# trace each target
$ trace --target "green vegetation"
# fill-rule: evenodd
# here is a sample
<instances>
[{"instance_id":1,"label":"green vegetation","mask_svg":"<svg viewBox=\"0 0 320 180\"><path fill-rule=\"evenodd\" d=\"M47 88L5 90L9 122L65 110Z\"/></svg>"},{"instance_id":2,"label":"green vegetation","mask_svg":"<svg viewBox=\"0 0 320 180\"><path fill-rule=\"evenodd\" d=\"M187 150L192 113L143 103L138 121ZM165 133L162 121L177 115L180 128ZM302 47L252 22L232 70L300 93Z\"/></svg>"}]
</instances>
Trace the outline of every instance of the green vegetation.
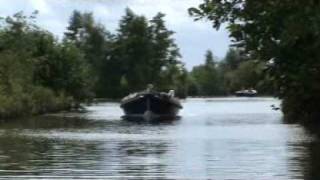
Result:
<instances>
[{"instance_id":1,"label":"green vegetation","mask_svg":"<svg viewBox=\"0 0 320 180\"><path fill-rule=\"evenodd\" d=\"M126 9L126 13L121 19L118 31L114 38L113 46L105 65L108 69L105 73L105 83L101 83L104 87L105 95L110 96L114 98L123 96L129 92L144 89L148 83L156 84L158 89L167 90L173 88L183 92L181 84L186 75L184 66L180 60L180 54L172 36L174 32L167 29L163 20L164 14L159 13L149 21L145 17L134 14L130 9Z\"/></svg>"},{"instance_id":2,"label":"green vegetation","mask_svg":"<svg viewBox=\"0 0 320 180\"><path fill-rule=\"evenodd\" d=\"M272 82L269 77L264 75L264 71L266 64L258 61L252 60L244 55L243 52L238 49L230 48L226 55L224 59L220 61L216 60L210 50L207 51L205 55L205 63L201 65L194 67L190 73L189 79L189 83L188 94L192 96L219 96L232 95L237 90L253 88L257 90L260 95L274 95Z\"/></svg>"},{"instance_id":3,"label":"green vegetation","mask_svg":"<svg viewBox=\"0 0 320 180\"><path fill-rule=\"evenodd\" d=\"M320 45L319 40L320 36L319 31L320 27L319 14L319 2L311 0L303 1L299 0L293 1L273 0L265 1L245 0L247 1L233 0L228 1L220 0L206 0L196 8L190 8L189 11L196 19L206 18L213 22L213 27L217 29L225 22L236 46L240 47L248 53L251 59L255 59L262 63L267 64L268 68L266 69L264 74L268 74L269 78L276 88L278 96L283 99L282 108L285 115L286 119L291 121L312 122L316 121L320 116L320 112L318 109L320 101L320 83L319 79L320 75L319 60L320 55L319 51Z\"/></svg>"},{"instance_id":4,"label":"green vegetation","mask_svg":"<svg viewBox=\"0 0 320 180\"><path fill-rule=\"evenodd\" d=\"M193 82L193 86L195 86L194 95L210 96L215 95L219 95L223 94L223 88L220 74L219 74L217 65L210 50L208 50L205 55L205 62L203 65L195 66L192 70L190 74L191 77Z\"/></svg>"},{"instance_id":5,"label":"green vegetation","mask_svg":"<svg viewBox=\"0 0 320 180\"><path fill-rule=\"evenodd\" d=\"M167 29L163 19L165 15L161 13L156 14L151 20L147 20L146 17L137 15L130 9L126 9L125 14L120 20L119 27L116 33L112 34L105 29L102 25L95 22L92 13L82 13L78 11L74 11L71 17L64 40L73 44L84 54L84 58L91 70L91 82L94 82L93 93L97 97L119 98L133 91L137 91L145 88L147 83L153 83L161 90L177 89L179 93L185 96L185 81L187 74L183 64L180 60L181 56L172 36L174 32Z\"/></svg>"},{"instance_id":6,"label":"green vegetation","mask_svg":"<svg viewBox=\"0 0 320 180\"><path fill-rule=\"evenodd\" d=\"M13 16L2 19L0 33L0 103L0 117L3 118L15 117L23 115L57 111L65 109L69 109L78 105L80 101L86 97L88 89L87 83L89 79L87 78L88 74L82 61L83 57L82 53L75 47L71 44L65 42L60 43L55 39L51 33L41 29L34 24L35 13L28 17L24 16L22 13L18 13Z\"/></svg>"},{"instance_id":7,"label":"green vegetation","mask_svg":"<svg viewBox=\"0 0 320 180\"><path fill-rule=\"evenodd\" d=\"M119 27L116 32L111 33L101 24L96 22L92 13L74 11L71 16L66 30L62 39L55 38L53 34L37 26L36 21L37 11L29 17L20 12L11 17L1 18L0 29L0 118L7 118L79 108L81 103L90 101L94 98L120 98L131 92L142 90L150 83L155 84L157 89L164 91L175 89L179 97L193 96L217 96L233 94L234 91L244 88L255 88L261 93L270 93L270 86L266 85L267 80L263 75L265 63L246 57L244 52L232 47L224 59L220 62L209 49L205 55L204 64L194 67L191 72L187 71L182 62L180 53L173 37L174 32L165 27L164 14L158 13L149 20L145 17L135 14L131 9L126 9L124 14L119 23Z\"/></svg>"},{"instance_id":8,"label":"green vegetation","mask_svg":"<svg viewBox=\"0 0 320 180\"><path fill-rule=\"evenodd\" d=\"M174 33L166 28L163 18L165 15L161 13L156 14L154 18L148 20L143 16L137 15L127 8L125 13L120 22L118 31L113 35L102 25L95 22L92 13L83 13L76 11L72 13L64 38L60 40L56 38L49 32L36 25L36 12L29 16L25 16L21 11L11 17L0 18L0 118L7 118L65 110L79 107L80 103L89 101L95 97L119 98L132 91L144 89L147 83L154 83L161 90L177 89L180 96L186 96L188 74L181 60L179 50L172 37Z\"/></svg>"}]
</instances>

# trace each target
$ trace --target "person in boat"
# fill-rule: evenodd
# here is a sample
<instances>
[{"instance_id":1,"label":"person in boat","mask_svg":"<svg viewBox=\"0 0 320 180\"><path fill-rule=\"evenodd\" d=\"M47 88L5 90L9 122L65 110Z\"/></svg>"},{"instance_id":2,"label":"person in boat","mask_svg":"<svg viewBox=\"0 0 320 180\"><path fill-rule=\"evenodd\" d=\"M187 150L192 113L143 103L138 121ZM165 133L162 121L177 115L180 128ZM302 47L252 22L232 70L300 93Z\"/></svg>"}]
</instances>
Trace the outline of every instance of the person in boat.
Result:
<instances>
[{"instance_id":1,"label":"person in boat","mask_svg":"<svg viewBox=\"0 0 320 180\"><path fill-rule=\"evenodd\" d=\"M154 92L154 85L152 84L148 84L147 87L146 91L149 92Z\"/></svg>"}]
</instances>

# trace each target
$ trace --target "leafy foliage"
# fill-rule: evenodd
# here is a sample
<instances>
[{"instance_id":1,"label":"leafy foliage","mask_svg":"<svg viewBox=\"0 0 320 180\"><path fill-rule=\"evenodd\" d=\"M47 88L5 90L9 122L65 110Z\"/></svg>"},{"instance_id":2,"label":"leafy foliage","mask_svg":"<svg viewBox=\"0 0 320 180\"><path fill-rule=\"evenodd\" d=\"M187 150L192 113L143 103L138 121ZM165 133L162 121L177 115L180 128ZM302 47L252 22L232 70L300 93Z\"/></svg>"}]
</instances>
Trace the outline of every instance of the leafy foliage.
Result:
<instances>
[{"instance_id":1,"label":"leafy foliage","mask_svg":"<svg viewBox=\"0 0 320 180\"><path fill-rule=\"evenodd\" d=\"M283 110L288 120L297 120L316 119L320 117L319 111L315 107L319 107L320 97L319 93L320 88L319 79L320 75L319 60L320 55L319 52L319 29L320 25L319 16L319 2L312 0L303 1L299 0L292 1L274 0L267 1L241 0L232 0L228 1L222 0L205 0L198 8L189 8L189 13L197 19L206 18L213 22L213 27L217 29L224 23L227 23L227 27L234 42L238 47L242 47L249 53L252 59L257 59L268 64L268 72L276 86L279 95L283 100Z\"/></svg>"},{"instance_id":2,"label":"leafy foliage","mask_svg":"<svg viewBox=\"0 0 320 180\"><path fill-rule=\"evenodd\" d=\"M150 83L156 84L158 88L163 90L174 89L178 89L179 92L186 92L181 84L181 83L187 75L185 68L179 59L181 56L172 36L174 32L167 29L163 20L164 14L159 13L149 21L143 16L136 15L132 10L126 9L125 14L120 21L118 32L114 37L111 50L104 66L109 71L104 73L109 82L105 82L106 87L106 95L113 97L120 97L126 94L130 91L135 91L143 89ZM183 93L184 97L187 94Z\"/></svg>"},{"instance_id":3,"label":"leafy foliage","mask_svg":"<svg viewBox=\"0 0 320 180\"><path fill-rule=\"evenodd\" d=\"M189 86L189 94L193 96L210 96L233 95L235 91L252 88L258 90L260 95L274 95L274 88L269 76L264 76L265 67L265 63L260 61L252 60L244 56L242 52L238 49L234 48L230 48L226 55L224 59L220 61L214 59L211 51L208 50L205 57L205 63L201 65L194 67L190 73Z\"/></svg>"},{"instance_id":4,"label":"leafy foliage","mask_svg":"<svg viewBox=\"0 0 320 180\"><path fill-rule=\"evenodd\" d=\"M76 48L66 43L58 43L51 33L41 29L33 23L36 13L29 17L25 16L20 12L11 17L8 17L2 21L3 26L0 30L0 99L2 100L0 104L0 117L7 117L18 116L24 114L35 114L42 113L70 108L84 99L88 97L88 81L86 67L82 57L82 53Z\"/></svg>"},{"instance_id":5,"label":"leafy foliage","mask_svg":"<svg viewBox=\"0 0 320 180\"><path fill-rule=\"evenodd\" d=\"M185 68L177 45L173 37L174 33L166 27L165 14L159 13L149 20L143 16L135 14L132 10L126 9L124 16L120 19L118 31L112 35L103 25L96 22L92 13L83 13L75 10L71 16L63 40L58 40L49 32L38 27L35 22L36 12L29 17L20 12L11 17L1 19L0 39L0 118L43 113L69 109L78 107L81 102L90 101L93 97L114 98L120 98L130 92L141 90L145 88L147 84L152 83L159 89L165 91L175 88L178 96L183 97L190 95L213 96L231 94L237 89L254 87L262 91L269 90L262 82L269 82L262 79L263 68L266 63L254 61L243 55L244 53L235 47L228 52L225 59L220 63L209 49L205 55L204 64L194 67L190 74Z\"/></svg>"},{"instance_id":6,"label":"leafy foliage","mask_svg":"<svg viewBox=\"0 0 320 180\"><path fill-rule=\"evenodd\" d=\"M93 17L93 13L82 13L76 10L75 10L70 18L69 25L65 34L64 41L71 45L76 46L83 55L84 60L85 60L89 67L88 70L91 76L90 79L94 86L93 90L94 94L100 96L104 94L105 89L103 85L106 80L105 79L104 69L106 58L109 54L111 47L112 39L112 35L107 31L103 25L96 23Z\"/></svg>"},{"instance_id":7,"label":"leafy foliage","mask_svg":"<svg viewBox=\"0 0 320 180\"><path fill-rule=\"evenodd\" d=\"M221 87L222 83L219 72L218 71L217 65L210 50L209 49L206 53L205 58L205 63L202 65L196 66L192 69L191 74L191 76L195 84L195 90L197 94L205 96L220 95L223 93L222 86Z\"/></svg>"},{"instance_id":8,"label":"leafy foliage","mask_svg":"<svg viewBox=\"0 0 320 180\"><path fill-rule=\"evenodd\" d=\"M38 27L35 22L37 11L29 17L20 12L11 17L0 19L0 108L0 118L4 118L32 114L37 114L68 109L78 107L80 103L90 100L94 97L118 98L132 91L144 89L147 83L157 84L159 89L165 90L172 89L177 89L179 95L186 96L187 90L187 73L180 59L179 50L172 37L174 33L165 27L164 14L158 13L152 20L148 20L143 16L139 16L128 9L120 22L117 34L112 34L106 30L104 26L95 21L92 13L83 13L75 10L70 18L69 25L61 42L49 32Z\"/></svg>"}]
</instances>

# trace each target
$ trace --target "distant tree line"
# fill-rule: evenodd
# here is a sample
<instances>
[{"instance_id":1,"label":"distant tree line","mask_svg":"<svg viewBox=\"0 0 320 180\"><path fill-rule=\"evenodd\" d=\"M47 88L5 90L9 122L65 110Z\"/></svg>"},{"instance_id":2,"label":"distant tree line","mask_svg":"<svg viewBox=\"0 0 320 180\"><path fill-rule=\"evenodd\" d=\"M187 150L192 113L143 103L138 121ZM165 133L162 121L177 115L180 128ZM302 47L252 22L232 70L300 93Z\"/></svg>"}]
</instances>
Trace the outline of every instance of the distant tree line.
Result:
<instances>
[{"instance_id":1,"label":"distant tree line","mask_svg":"<svg viewBox=\"0 0 320 180\"><path fill-rule=\"evenodd\" d=\"M242 88L257 88L260 92L270 93L270 89L265 86L266 79L261 75L265 64L246 58L239 49L230 49L224 60L220 61L209 50L205 55L204 63L193 68L191 72L187 71L181 60L181 55L173 37L174 32L168 29L165 24L164 14L158 13L151 19L135 14L131 9L126 9L120 21L117 31L112 33L101 24L95 21L92 13L76 11L72 13L66 30L62 39L57 39L52 33L39 27L36 23L37 12L27 16L20 12L0 20L0 118L5 118L79 108L81 102L88 102L95 98L120 98L129 93L145 89L147 84L152 83L161 91L176 90L178 96L183 97L190 96L214 96L229 95Z\"/></svg>"},{"instance_id":2,"label":"distant tree line","mask_svg":"<svg viewBox=\"0 0 320 180\"><path fill-rule=\"evenodd\" d=\"M223 60L218 60L213 54L211 50L208 50L205 55L205 60L203 64L193 67L192 71L189 74L188 96L220 96L233 95L235 91L252 88L257 90L260 95L275 95L274 86L270 78L264 74L266 64L249 58L240 49L234 48L230 48Z\"/></svg>"}]
</instances>

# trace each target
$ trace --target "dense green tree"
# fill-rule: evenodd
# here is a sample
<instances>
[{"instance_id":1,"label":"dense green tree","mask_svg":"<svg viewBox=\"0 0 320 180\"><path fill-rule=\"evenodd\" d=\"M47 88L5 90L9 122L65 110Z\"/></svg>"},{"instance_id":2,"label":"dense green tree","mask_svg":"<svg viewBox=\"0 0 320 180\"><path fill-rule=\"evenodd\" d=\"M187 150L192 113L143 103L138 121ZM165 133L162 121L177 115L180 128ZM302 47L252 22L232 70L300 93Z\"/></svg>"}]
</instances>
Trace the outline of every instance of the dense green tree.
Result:
<instances>
[{"instance_id":1,"label":"dense green tree","mask_svg":"<svg viewBox=\"0 0 320 180\"><path fill-rule=\"evenodd\" d=\"M239 49L235 48L230 48L227 52L225 57L222 63L221 62L221 67L222 65L224 69L229 70L234 70L238 68L240 64L241 63L245 61L246 59L241 53Z\"/></svg>"},{"instance_id":2,"label":"dense green tree","mask_svg":"<svg viewBox=\"0 0 320 180\"><path fill-rule=\"evenodd\" d=\"M163 20L164 14L159 13L149 21L143 16L136 15L132 10L126 8L126 12L120 21L118 32L115 38L110 58L107 60L110 67L111 67L110 72L111 77L109 82L113 88L118 89L113 96L122 96L130 91L135 91L144 89L148 83L152 83L156 85L156 87L162 90L177 89L180 87L179 92L184 92L187 90L182 90L184 86L181 86L180 80L183 81L187 74L183 65L180 60L180 55L179 50L172 37L174 32L167 29Z\"/></svg>"},{"instance_id":3,"label":"dense green tree","mask_svg":"<svg viewBox=\"0 0 320 180\"><path fill-rule=\"evenodd\" d=\"M205 55L205 64L197 66L194 67L191 72L192 79L194 80L196 84L196 88L199 95L209 96L216 95L221 95L223 92L222 87L223 89L221 78L218 72L217 65L214 59L212 52L208 50Z\"/></svg>"},{"instance_id":4,"label":"dense green tree","mask_svg":"<svg viewBox=\"0 0 320 180\"><path fill-rule=\"evenodd\" d=\"M188 75L189 75L183 64L169 64L163 68L159 77L159 80L157 84L160 89L164 91L172 90L176 90L176 93L178 97L182 97L183 98L187 97L188 93L188 86L189 82Z\"/></svg>"},{"instance_id":5,"label":"dense green tree","mask_svg":"<svg viewBox=\"0 0 320 180\"><path fill-rule=\"evenodd\" d=\"M252 88L257 89L257 83L262 77L262 72L263 68L261 66L261 62L260 64L255 61L251 60L247 59L249 58L244 57L243 52L236 48L230 48L227 52L225 57L219 64L219 68L223 82L224 89L227 95L228 94L232 94L236 91L243 89L247 89Z\"/></svg>"},{"instance_id":6,"label":"dense green tree","mask_svg":"<svg viewBox=\"0 0 320 180\"><path fill-rule=\"evenodd\" d=\"M89 97L90 91L88 82L90 82L87 76L86 65L82 58L82 54L77 48L58 42L52 34L38 27L35 23L35 13L28 17L19 12L13 16L2 19L0 31L0 101L0 117L9 117L27 114L36 114L60 110L69 108L75 105Z\"/></svg>"},{"instance_id":7,"label":"dense green tree","mask_svg":"<svg viewBox=\"0 0 320 180\"><path fill-rule=\"evenodd\" d=\"M116 48L119 53L117 55L121 62L123 74L124 78L126 79L131 90L135 91L143 89L148 83L152 83L153 72L152 61L152 36L150 31L149 31L147 19L143 16L139 16L135 14L128 8L124 17L120 20L120 24L117 36Z\"/></svg>"},{"instance_id":8,"label":"dense green tree","mask_svg":"<svg viewBox=\"0 0 320 180\"><path fill-rule=\"evenodd\" d=\"M178 91L177 95L185 97L187 94L187 72L182 62L180 61L181 57L179 49L175 43L175 41L172 37L174 32L166 28L164 19L165 15L159 12L156 16L154 16L150 22L150 27L152 35L152 62L151 67L153 67L153 73L152 82L158 84L159 88L166 90L175 89Z\"/></svg>"},{"instance_id":9,"label":"dense green tree","mask_svg":"<svg viewBox=\"0 0 320 180\"><path fill-rule=\"evenodd\" d=\"M73 13L70 18L69 22L69 26L67 28L67 32L65 32L65 34L66 38L75 42L79 40L78 37L79 39L80 32L83 27L82 17L82 13L76 10L74 10Z\"/></svg>"},{"instance_id":10,"label":"dense green tree","mask_svg":"<svg viewBox=\"0 0 320 180\"><path fill-rule=\"evenodd\" d=\"M69 25L67 28L67 32L65 32L65 36L64 41L75 44L76 47L80 49L84 56L84 58L88 63L90 67L88 70L91 72L91 81L94 82L94 91L97 96L104 96L104 93L108 87L103 83L106 82L105 69L107 59L107 56L110 56L110 52L112 41L112 35L105 29L103 25L96 23L93 17L93 13L82 13L76 10L75 10L70 18Z\"/></svg>"},{"instance_id":11,"label":"dense green tree","mask_svg":"<svg viewBox=\"0 0 320 180\"><path fill-rule=\"evenodd\" d=\"M320 48L319 40L320 36L318 32L320 28L319 13L319 2L313 0L301 1L303 0L289 1L278 0L262 1L249 0L245 1L239 0L232 0L228 1L222 0L206 0L197 8L192 8L189 10L191 15L195 16L197 19L205 17L212 21L214 28L219 28L221 24L226 23L231 36L236 44L242 47L250 54L253 59L258 59L262 61L268 62L269 73L277 86L279 95L283 100L283 110L288 120L315 120L320 117L318 109L320 97L319 93L320 87L319 81L320 73L319 62L320 53L318 49Z\"/></svg>"},{"instance_id":12,"label":"dense green tree","mask_svg":"<svg viewBox=\"0 0 320 180\"><path fill-rule=\"evenodd\" d=\"M262 80L261 75L262 70L261 64L256 64L258 63L253 60L248 60L248 61L241 63L238 68L232 71L230 71L226 72L225 77L227 81L227 87L229 88L229 92L233 93L232 92L243 89L248 89L252 88L257 89L258 81Z\"/></svg>"},{"instance_id":13,"label":"dense green tree","mask_svg":"<svg viewBox=\"0 0 320 180\"><path fill-rule=\"evenodd\" d=\"M189 95L194 96L207 96L228 95L232 95L238 90L254 88L258 91L260 95L274 95L273 88L274 88L269 76L264 76L265 67L265 63L260 61L252 60L243 57L238 49L232 48L227 52L225 59L219 61L215 61L211 51L207 51L205 58L205 62L203 65L195 66L190 73L188 82L189 86L188 89Z\"/></svg>"},{"instance_id":14,"label":"dense green tree","mask_svg":"<svg viewBox=\"0 0 320 180\"><path fill-rule=\"evenodd\" d=\"M206 54L205 55L205 64L208 68L212 68L215 67L216 64L215 63L213 57L212 51L211 50L207 50Z\"/></svg>"},{"instance_id":15,"label":"dense green tree","mask_svg":"<svg viewBox=\"0 0 320 180\"><path fill-rule=\"evenodd\" d=\"M152 35L153 49L153 56L152 60L153 62L152 66L153 66L155 70L154 75L158 76L162 68L162 67L180 64L182 63L178 60L182 57L181 56L179 52L179 49L175 43L173 38L171 36L175 33L172 31L167 29L165 25L165 21L164 20L165 14L159 13L149 22L151 22L150 27ZM158 77L154 77L154 81L156 78Z\"/></svg>"}]
</instances>

